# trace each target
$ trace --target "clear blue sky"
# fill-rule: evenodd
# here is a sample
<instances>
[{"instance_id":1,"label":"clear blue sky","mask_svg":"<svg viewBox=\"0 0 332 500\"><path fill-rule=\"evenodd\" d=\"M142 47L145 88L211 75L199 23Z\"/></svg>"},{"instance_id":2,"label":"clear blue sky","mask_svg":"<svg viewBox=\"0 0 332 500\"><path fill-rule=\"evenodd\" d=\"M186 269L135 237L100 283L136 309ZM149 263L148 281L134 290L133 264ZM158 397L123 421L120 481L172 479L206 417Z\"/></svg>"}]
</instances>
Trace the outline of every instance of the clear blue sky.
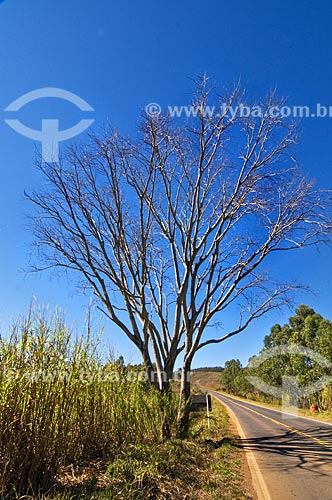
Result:
<instances>
[{"instance_id":1,"label":"clear blue sky","mask_svg":"<svg viewBox=\"0 0 332 500\"><path fill-rule=\"evenodd\" d=\"M94 109L95 127L102 126L107 119L124 133L135 130L141 108L153 101L164 106L168 104L185 104L189 101L190 78L201 72L206 72L220 82L232 82L240 79L249 94L260 97L276 86L280 96L288 96L288 104L315 106L317 102L332 107L332 3L326 0L315 2L304 0L277 2L235 0L195 2L191 0L145 1L137 2L125 0L120 2L101 0L94 2L83 0L6 0L0 3L0 152L1 172L0 195L0 319L3 328L20 313L24 312L35 295L40 304L58 305L67 310L69 320L81 325L89 298L77 295L73 283L46 275L39 277L24 274L23 270L28 267L31 238L27 225L27 215L32 210L23 193L37 187L41 182L32 161L37 143L14 132L3 120L10 117L4 109L13 101L27 92L43 87L59 87L75 93L87 101ZM304 250L288 256L278 271L282 278L289 276L309 285L315 294L298 297L298 302L306 302L328 318L332 318L331 295L331 249L325 249L318 254L312 250ZM302 135L297 155L305 171L316 178L320 186L332 189L332 158L331 154L332 118L307 118L301 122ZM218 365L233 357L238 357L244 362L262 347L262 339L274 322L284 322L290 313L287 309L282 315L274 313L254 325L245 333L220 345L201 351L194 365ZM72 104L57 102L34 102L21 109L17 117L28 126L39 129L42 117L59 118L61 128L70 127L83 117ZM134 348L121 336L112 334L112 326L106 324L105 339L129 360L137 363L140 359Z\"/></svg>"}]
</instances>

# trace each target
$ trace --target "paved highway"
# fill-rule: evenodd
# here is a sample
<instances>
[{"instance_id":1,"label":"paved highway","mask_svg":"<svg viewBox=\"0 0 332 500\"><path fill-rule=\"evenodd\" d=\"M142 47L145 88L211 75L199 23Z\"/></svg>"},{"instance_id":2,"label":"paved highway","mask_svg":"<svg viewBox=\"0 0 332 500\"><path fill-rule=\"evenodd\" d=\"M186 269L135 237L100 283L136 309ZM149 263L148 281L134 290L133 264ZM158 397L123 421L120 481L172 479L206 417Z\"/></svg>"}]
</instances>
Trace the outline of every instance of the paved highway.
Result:
<instances>
[{"instance_id":1,"label":"paved highway","mask_svg":"<svg viewBox=\"0 0 332 500\"><path fill-rule=\"evenodd\" d=\"M241 445L246 449L249 465L252 472L254 484L260 500L289 500L293 499L310 500L332 500L332 425L319 422L301 417L296 417L284 414L279 411L235 399L216 392L209 392L226 405L235 416L240 428Z\"/></svg>"}]
</instances>

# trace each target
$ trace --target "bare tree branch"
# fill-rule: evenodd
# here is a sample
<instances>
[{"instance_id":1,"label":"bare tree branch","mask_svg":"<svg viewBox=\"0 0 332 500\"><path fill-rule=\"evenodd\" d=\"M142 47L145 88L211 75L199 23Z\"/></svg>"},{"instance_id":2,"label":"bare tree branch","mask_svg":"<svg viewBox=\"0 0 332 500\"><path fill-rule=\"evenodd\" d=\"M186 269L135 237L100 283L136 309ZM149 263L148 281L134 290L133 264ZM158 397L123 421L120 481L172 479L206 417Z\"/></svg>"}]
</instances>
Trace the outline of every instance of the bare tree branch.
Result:
<instances>
[{"instance_id":1,"label":"bare tree branch","mask_svg":"<svg viewBox=\"0 0 332 500\"><path fill-rule=\"evenodd\" d=\"M100 300L102 310L140 350L148 371L152 372L152 360L156 363L160 387L171 377L176 359L182 353L184 373L189 370L195 353L205 346L219 343L245 330L252 321L287 302L289 293L295 290L292 284L274 283L266 271L280 253L331 241L331 192L318 190L301 172L292 155L292 148L297 140L296 126L269 112L276 100L273 93L261 104L262 115L244 117L237 111L244 97L237 85L225 96L219 97L206 78L197 79L192 103L198 115L178 124L168 116L150 117L144 114L138 138L132 141L114 132L92 137L84 146L74 146L59 164L38 164L47 182L45 191L27 196L36 206L34 228L37 245L43 259L37 269L59 268L77 272ZM207 328L239 306L238 327L216 339L207 332ZM221 113L206 113L207 106L216 100Z\"/></svg>"}]
</instances>

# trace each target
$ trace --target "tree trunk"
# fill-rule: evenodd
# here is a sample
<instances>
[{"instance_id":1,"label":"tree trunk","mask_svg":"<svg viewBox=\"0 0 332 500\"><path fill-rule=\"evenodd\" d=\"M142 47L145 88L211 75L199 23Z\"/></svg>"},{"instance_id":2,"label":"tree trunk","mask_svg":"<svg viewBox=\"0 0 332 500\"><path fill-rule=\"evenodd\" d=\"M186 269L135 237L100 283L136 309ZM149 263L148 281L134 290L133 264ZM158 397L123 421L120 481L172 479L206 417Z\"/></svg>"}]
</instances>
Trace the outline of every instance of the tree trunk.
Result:
<instances>
[{"instance_id":1,"label":"tree trunk","mask_svg":"<svg viewBox=\"0 0 332 500\"><path fill-rule=\"evenodd\" d=\"M159 402L159 408L162 424L161 432L162 436L162 439L169 440L172 436L172 424L170 411L168 411L171 404L172 391L171 384L172 376L173 378L174 360L170 363L161 371L157 364L155 371L148 352L142 352L145 368L148 380L151 385L160 391L161 395Z\"/></svg>"},{"instance_id":2,"label":"tree trunk","mask_svg":"<svg viewBox=\"0 0 332 500\"><path fill-rule=\"evenodd\" d=\"M141 352L143 359L147 378L150 384L158 389L160 389L159 380L159 378L156 373L153 366L150 355L147 349L145 350L141 350Z\"/></svg>"},{"instance_id":3,"label":"tree trunk","mask_svg":"<svg viewBox=\"0 0 332 500\"><path fill-rule=\"evenodd\" d=\"M182 369L181 379L180 398L178 416L177 422L178 424L178 438L184 439L188 437L189 431L190 404L190 393L191 389L190 378L190 374L191 362L184 362Z\"/></svg>"}]
</instances>

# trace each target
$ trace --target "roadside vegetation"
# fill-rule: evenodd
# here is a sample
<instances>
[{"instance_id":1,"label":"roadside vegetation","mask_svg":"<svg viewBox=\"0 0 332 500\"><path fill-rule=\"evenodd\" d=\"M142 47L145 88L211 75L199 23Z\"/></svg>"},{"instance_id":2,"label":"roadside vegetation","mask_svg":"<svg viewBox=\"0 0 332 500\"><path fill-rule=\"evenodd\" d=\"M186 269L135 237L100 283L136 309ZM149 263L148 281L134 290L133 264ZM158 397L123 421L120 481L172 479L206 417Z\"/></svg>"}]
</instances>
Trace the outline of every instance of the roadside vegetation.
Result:
<instances>
[{"instance_id":1,"label":"roadside vegetation","mask_svg":"<svg viewBox=\"0 0 332 500\"><path fill-rule=\"evenodd\" d=\"M278 395L268 394L259 388L257 383L253 385L249 382L255 382L249 377L255 377L271 387L281 388L285 376L297 378L299 387L307 388L318 382L320 379L331 380L332 372L332 322L326 319L307 306L301 305L289 319L288 323L282 326L277 324L272 327L270 333L264 340L264 347L260 353L250 359L247 367L243 367L238 359L233 359L226 362L220 377L220 388L228 393L249 399L276 407L281 405L281 399ZM316 392L306 391L308 393L299 399L300 414L313 416L332 421L332 384L324 382L324 387L318 386ZM316 405L314 412L312 405Z\"/></svg>"},{"instance_id":2,"label":"roadside vegetation","mask_svg":"<svg viewBox=\"0 0 332 500\"><path fill-rule=\"evenodd\" d=\"M178 397L170 391L165 396L145 380L140 367L125 367L121 358L112 361L100 340L100 334L94 335L89 321L82 335L74 335L66 326L61 314L48 315L32 311L26 318L19 320L7 336L0 338L0 497L8 499L14 498L77 499L201 499L243 499L248 497L243 488L240 461L235 439L228 429L228 418L222 406L215 402L208 430L205 416L192 413L189 439L177 440L176 420L178 407ZM165 418L170 429L171 439L164 440Z\"/></svg>"}]
</instances>

